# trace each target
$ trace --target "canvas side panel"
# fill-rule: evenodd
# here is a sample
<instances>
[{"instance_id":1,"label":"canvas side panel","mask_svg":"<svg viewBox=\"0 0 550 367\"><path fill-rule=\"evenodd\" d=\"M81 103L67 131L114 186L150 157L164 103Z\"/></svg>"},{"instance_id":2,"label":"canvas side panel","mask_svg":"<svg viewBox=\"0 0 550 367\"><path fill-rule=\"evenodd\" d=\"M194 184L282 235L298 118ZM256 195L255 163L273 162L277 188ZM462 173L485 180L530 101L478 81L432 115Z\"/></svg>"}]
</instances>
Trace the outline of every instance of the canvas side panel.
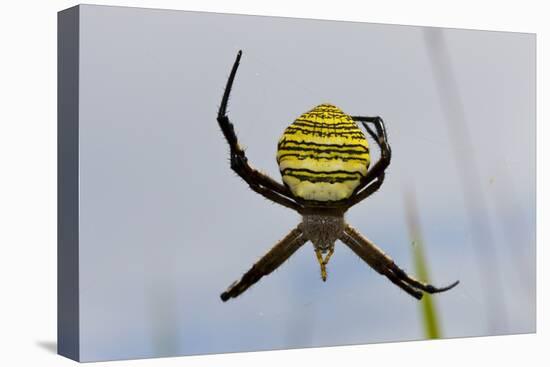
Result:
<instances>
[{"instance_id":1,"label":"canvas side panel","mask_svg":"<svg viewBox=\"0 0 550 367\"><path fill-rule=\"evenodd\" d=\"M58 257L57 280L58 309L57 316L57 346L59 354L74 360L79 360L79 230L79 156L78 152L79 124L79 6L58 12Z\"/></svg>"}]
</instances>

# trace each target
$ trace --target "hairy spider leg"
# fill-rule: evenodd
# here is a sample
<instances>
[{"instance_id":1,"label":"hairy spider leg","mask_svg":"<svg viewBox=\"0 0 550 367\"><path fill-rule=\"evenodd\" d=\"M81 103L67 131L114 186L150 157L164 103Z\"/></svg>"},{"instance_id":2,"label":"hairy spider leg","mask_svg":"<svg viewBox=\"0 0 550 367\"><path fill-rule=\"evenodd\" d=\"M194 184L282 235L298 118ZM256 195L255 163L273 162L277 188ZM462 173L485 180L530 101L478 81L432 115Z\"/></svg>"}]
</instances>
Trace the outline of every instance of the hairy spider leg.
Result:
<instances>
[{"instance_id":1,"label":"hairy spider leg","mask_svg":"<svg viewBox=\"0 0 550 367\"><path fill-rule=\"evenodd\" d=\"M388 167L391 161L391 148L388 142L387 134L384 122L382 118L378 116L371 117L365 116L352 116L352 120L361 122L363 126L376 143L380 149L381 154L379 160L375 163L364 177L352 196L349 200L349 204L348 208L360 202L368 197L378 190L384 181L386 168ZM372 123L377 131L374 132L367 123Z\"/></svg>"},{"instance_id":2,"label":"hairy spider leg","mask_svg":"<svg viewBox=\"0 0 550 367\"><path fill-rule=\"evenodd\" d=\"M231 298L237 297L258 281L264 276L269 274L281 265L302 246L308 241L303 235L301 230L298 225L280 241L266 254L257 262L255 263L249 271L245 273L239 281L233 283L226 291L221 294L221 298L224 302Z\"/></svg>"},{"instance_id":3,"label":"hairy spider leg","mask_svg":"<svg viewBox=\"0 0 550 367\"><path fill-rule=\"evenodd\" d=\"M420 290L430 294L443 292L451 289L460 283L457 281L448 286L440 288L419 281L410 276L404 271L396 265L394 261L372 242L359 233L356 229L346 224L344 231L344 236L340 239L354 252L370 266L379 273L384 275L394 283L410 294L419 299L423 296Z\"/></svg>"},{"instance_id":4,"label":"hairy spider leg","mask_svg":"<svg viewBox=\"0 0 550 367\"><path fill-rule=\"evenodd\" d=\"M244 151L239 144L235 131L234 126L227 115L227 107L230 94L243 51L239 51L229 76L218 113L217 120L222 131L230 147L230 157L231 169L235 172L246 182L252 190L260 194L270 200L284 206L297 211L301 210L301 205L296 202L288 188L284 185L279 183L273 179L250 166Z\"/></svg>"}]
</instances>

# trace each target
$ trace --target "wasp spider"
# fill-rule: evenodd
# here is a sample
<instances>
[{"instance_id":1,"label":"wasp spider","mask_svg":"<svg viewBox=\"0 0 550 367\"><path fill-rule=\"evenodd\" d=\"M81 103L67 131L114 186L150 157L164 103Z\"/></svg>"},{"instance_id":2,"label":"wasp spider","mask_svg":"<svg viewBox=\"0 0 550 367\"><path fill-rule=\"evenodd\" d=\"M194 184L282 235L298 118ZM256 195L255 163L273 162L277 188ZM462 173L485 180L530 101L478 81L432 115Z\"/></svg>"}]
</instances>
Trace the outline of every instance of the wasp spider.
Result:
<instances>
[{"instance_id":1,"label":"wasp spider","mask_svg":"<svg viewBox=\"0 0 550 367\"><path fill-rule=\"evenodd\" d=\"M332 104L321 104L297 118L284 132L278 143L277 160L284 184L278 182L250 166L244 151L239 144L234 128L227 115L227 104L242 53L239 51L231 71L216 119L230 147L230 167L257 193L272 201L296 211L302 215L302 222L295 227L247 272L220 295L223 302L240 295L264 276L272 272L308 241L312 242L320 268L322 280L326 280L326 266L333 253L336 240L340 240L377 272L417 299L422 299L423 292L432 293L443 292L457 285L458 281L446 287L440 288L416 280L396 265L389 256L345 221L344 214L349 208L365 199L379 189L383 182L386 169L390 163L391 153L383 120L379 117L350 116ZM358 127L357 122L361 123L381 151L380 159L368 170L370 163L369 146L364 134Z\"/></svg>"}]
</instances>

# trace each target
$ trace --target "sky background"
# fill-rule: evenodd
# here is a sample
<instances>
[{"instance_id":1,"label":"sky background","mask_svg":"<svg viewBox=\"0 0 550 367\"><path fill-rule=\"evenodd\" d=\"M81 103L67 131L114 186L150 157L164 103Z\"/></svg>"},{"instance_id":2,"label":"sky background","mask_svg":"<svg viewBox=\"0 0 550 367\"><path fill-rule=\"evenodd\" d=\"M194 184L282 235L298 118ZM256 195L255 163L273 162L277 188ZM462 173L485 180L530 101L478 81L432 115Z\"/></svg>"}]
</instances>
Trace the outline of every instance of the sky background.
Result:
<instances>
[{"instance_id":1,"label":"sky background","mask_svg":"<svg viewBox=\"0 0 550 367\"><path fill-rule=\"evenodd\" d=\"M219 295L301 220L298 215L253 193L229 168L228 148L215 119L227 77L238 49L244 50L229 106L230 116L252 165L280 180L275 158L277 141L284 130L297 116L323 102L331 102L351 115L380 115L385 119L393 154L382 190L348 211L347 221L386 251L399 265L413 275L412 246L406 219L405 194L415 194L431 280L436 285L445 285L459 278L459 287L434 297L445 337L535 332L535 35L527 34L462 30L96 6L81 6L80 93L80 322L82 360L102 360L412 340L424 338L419 303L364 264L348 248L339 243L328 267L328 282L322 283L311 243L306 244L282 266L239 297L222 304ZM485 224L494 241L479 244L473 223ZM496 287L487 290L483 281L488 266ZM463 195L476 193L473 215ZM450 107L461 106L462 120ZM457 132L468 131L469 144ZM474 165L477 177L470 177Z\"/></svg>"}]
</instances>

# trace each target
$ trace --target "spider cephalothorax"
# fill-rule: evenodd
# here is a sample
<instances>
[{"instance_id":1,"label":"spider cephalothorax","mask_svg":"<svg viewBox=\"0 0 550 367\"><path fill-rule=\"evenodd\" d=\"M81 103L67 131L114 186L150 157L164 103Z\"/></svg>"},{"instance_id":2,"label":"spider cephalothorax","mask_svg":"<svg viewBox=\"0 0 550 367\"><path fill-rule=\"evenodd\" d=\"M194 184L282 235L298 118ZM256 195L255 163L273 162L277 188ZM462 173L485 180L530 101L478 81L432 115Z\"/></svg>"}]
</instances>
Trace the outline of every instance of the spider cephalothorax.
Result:
<instances>
[{"instance_id":1,"label":"spider cephalothorax","mask_svg":"<svg viewBox=\"0 0 550 367\"><path fill-rule=\"evenodd\" d=\"M223 301L238 296L264 276L272 272L308 241L312 242L321 270L321 278L326 281L326 266L334 251L335 241L340 240L375 270L417 299L422 299L422 292L433 293L446 291L457 285L458 281L446 287L438 288L421 282L409 276L394 263L392 259L374 244L345 222L344 215L348 209L377 191L384 180L385 170L391 162L391 152L383 120L379 117L350 116L334 105L328 104L319 105L297 118L284 132L278 143L277 160L284 184L279 183L250 166L244 151L239 145L233 126L226 113L228 100L242 53L239 51L229 77L219 110L217 120L230 146L231 168L248 183L251 189L270 200L294 210L302 215L302 222L256 263L239 281L232 284L221 296ZM357 122L361 123L381 151L380 159L369 169L370 162L369 145Z\"/></svg>"}]
</instances>

